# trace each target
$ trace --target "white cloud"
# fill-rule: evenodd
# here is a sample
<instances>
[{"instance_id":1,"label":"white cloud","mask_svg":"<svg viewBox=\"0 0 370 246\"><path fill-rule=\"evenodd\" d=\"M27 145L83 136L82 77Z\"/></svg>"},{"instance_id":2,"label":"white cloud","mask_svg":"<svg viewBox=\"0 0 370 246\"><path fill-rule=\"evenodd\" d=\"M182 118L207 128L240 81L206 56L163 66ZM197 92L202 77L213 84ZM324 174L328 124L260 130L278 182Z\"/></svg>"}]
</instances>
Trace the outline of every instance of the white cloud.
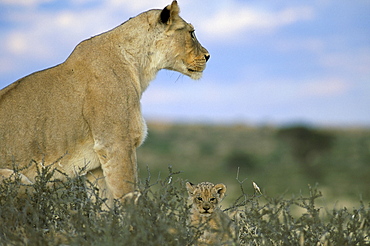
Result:
<instances>
[{"instance_id":1,"label":"white cloud","mask_svg":"<svg viewBox=\"0 0 370 246\"><path fill-rule=\"evenodd\" d=\"M11 53L16 54L22 54L26 52L28 48L27 41L26 42L27 38L23 33L16 32L14 32L9 35L5 44L6 47Z\"/></svg>"},{"instance_id":2,"label":"white cloud","mask_svg":"<svg viewBox=\"0 0 370 246\"><path fill-rule=\"evenodd\" d=\"M312 7L293 7L274 12L270 10L254 8L254 7L242 4L238 4L234 3L234 4L227 5L223 8L218 9L218 12L216 13L201 24L200 28L202 32L207 34L211 37L229 39L240 37L241 34L247 31L270 32L275 30L283 26L289 25L299 21L312 19L314 16L314 12Z\"/></svg>"},{"instance_id":3,"label":"white cloud","mask_svg":"<svg viewBox=\"0 0 370 246\"><path fill-rule=\"evenodd\" d=\"M366 47L367 48L362 48L358 49L354 48L340 52L339 51L333 52L328 52L321 54L319 60L320 64L326 67L336 69L341 72L348 71L354 74L363 74L369 77L370 73L369 69L370 65L370 48Z\"/></svg>"},{"instance_id":4,"label":"white cloud","mask_svg":"<svg viewBox=\"0 0 370 246\"><path fill-rule=\"evenodd\" d=\"M72 9L55 11L48 11L37 9L37 5L45 1L34 1L26 3L30 5L27 5L12 12L8 12L6 16L7 23L16 23L15 28L8 31L4 31L0 40L4 45L1 49L2 55L2 59L8 61L8 65L2 68L1 70L8 73L13 72L24 62L29 62L33 60L40 64L45 63L45 66L52 66L54 62L63 62L76 45L81 41L92 36L108 30L118 25L130 17L128 14L121 14L124 16L121 21L113 13L117 13L117 9L113 10L111 5L107 4L101 8L97 7L93 8L87 8L81 11ZM26 5L21 1L16 1L11 3L20 6Z\"/></svg>"},{"instance_id":5,"label":"white cloud","mask_svg":"<svg viewBox=\"0 0 370 246\"><path fill-rule=\"evenodd\" d=\"M301 85L299 90L299 94L305 95L307 97L328 97L339 96L344 94L348 92L351 88L351 84L344 80L340 78L332 77L334 78L321 78L318 80L309 81Z\"/></svg>"}]
</instances>

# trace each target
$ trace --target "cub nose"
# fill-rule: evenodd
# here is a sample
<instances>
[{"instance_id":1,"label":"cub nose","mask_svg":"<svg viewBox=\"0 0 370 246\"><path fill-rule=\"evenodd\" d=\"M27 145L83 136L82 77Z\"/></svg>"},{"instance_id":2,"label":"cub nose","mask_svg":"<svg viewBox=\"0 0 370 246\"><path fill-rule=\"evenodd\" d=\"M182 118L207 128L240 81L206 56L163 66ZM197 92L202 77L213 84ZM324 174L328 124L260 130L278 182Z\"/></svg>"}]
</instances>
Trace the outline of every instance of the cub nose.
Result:
<instances>
[{"instance_id":1,"label":"cub nose","mask_svg":"<svg viewBox=\"0 0 370 246\"><path fill-rule=\"evenodd\" d=\"M206 62L209 60L210 56L211 55L207 53L207 54L204 55Z\"/></svg>"}]
</instances>

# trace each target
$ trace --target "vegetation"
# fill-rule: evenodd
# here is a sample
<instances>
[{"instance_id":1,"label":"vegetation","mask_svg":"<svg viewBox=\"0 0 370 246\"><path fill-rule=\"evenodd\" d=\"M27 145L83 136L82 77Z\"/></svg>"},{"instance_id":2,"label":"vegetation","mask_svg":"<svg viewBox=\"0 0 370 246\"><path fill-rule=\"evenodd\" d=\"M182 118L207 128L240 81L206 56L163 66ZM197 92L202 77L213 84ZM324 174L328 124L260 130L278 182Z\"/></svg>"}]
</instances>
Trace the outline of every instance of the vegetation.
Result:
<instances>
[{"instance_id":1,"label":"vegetation","mask_svg":"<svg viewBox=\"0 0 370 246\"><path fill-rule=\"evenodd\" d=\"M299 164L306 175L314 178L321 179L321 174L320 169L314 166L315 159L327 153L332 149L334 137L331 134L319 132L319 131L302 126L292 126L294 127L289 127L278 130L277 134L278 138L288 143L290 147L292 155Z\"/></svg>"},{"instance_id":2,"label":"vegetation","mask_svg":"<svg viewBox=\"0 0 370 246\"><path fill-rule=\"evenodd\" d=\"M84 184L84 178L69 179L65 182L51 179L52 170L43 167L34 185L28 187L28 192L22 198L16 195L20 185L18 179L7 180L0 185L0 241L2 245L192 245L200 234L199 229L188 226L187 220L189 213L189 208L186 202L187 197L184 181L177 177L178 172L173 172L170 166L167 178L158 179L153 182L149 174L145 181L140 184L142 194L137 202L129 201L125 204L115 203L113 207L108 210L101 210L101 205L105 200L90 199L98 196L99 191ZM341 209L322 211L316 205L315 201L322 195L316 188L309 187L309 196L289 199L268 197L261 194L255 190L255 194L247 195L245 188L246 184L242 181L238 181L240 188L239 196L231 207L225 209L235 221L239 228L239 242L235 244L246 245L365 245L370 243L369 234L370 209L361 202L359 208L349 210L345 208ZM294 206L302 207L303 211L299 216L293 215L291 208Z\"/></svg>"},{"instance_id":3,"label":"vegetation","mask_svg":"<svg viewBox=\"0 0 370 246\"><path fill-rule=\"evenodd\" d=\"M86 182L84 176L63 182L52 179L53 166L40 167L36 182L31 186L20 185L17 175L0 183L0 245L192 245L199 234L198 228L189 228L187 221L189 210L185 182L190 181L194 183L205 181L226 184L228 189L222 207L239 226L239 245L370 245L369 232L370 218L369 195L370 132L366 130L331 130L302 127L297 129L312 137L296 137L296 126L280 129L269 127L254 128L240 125L224 126L149 124L149 138L139 150L140 186L141 195L137 202L129 201L125 204L116 203L108 210L102 210L101 206L105 201L98 198L99 191ZM327 147L316 148L312 136L328 138ZM311 147L298 147L306 150L301 157L294 152L301 138ZM304 166L305 162L312 169L317 169L319 173L308 173ZM252 186L252 180L257 183L262 193ZM28 189L24 196L19 195L19 190Z\"/></svg>"},{"instance_id":4,"label":"vegetation","mask_svg":"<svg viewBox=\"0 0 370 246\"><path fill-rule=\"evenodd\" d=\"M138 159L141 178L145 178L147 166L151 171L153 175L159 175L167 172L166 167L170 165L184 173L179 176L195 184L204 181L216 183L222 182L227 185L229 197L225 200L229 205L235 198L239 188L235 183L235 177L248 178L249 182L255 181L262 187L264 194L271 196L280 196L285 193L288 197L302 193L308 195L306 190L307 184L317 185L324 197L317 200L325 207L336 206L350 206L357 205L359 200L370 201L370 151L370 129L317 129L302 125L295 125L279 129L271 126L252 127L244 125L198 125L151 123L149 127L149 134L146 141L138 150Z\"/></svg>"}]
</instances>

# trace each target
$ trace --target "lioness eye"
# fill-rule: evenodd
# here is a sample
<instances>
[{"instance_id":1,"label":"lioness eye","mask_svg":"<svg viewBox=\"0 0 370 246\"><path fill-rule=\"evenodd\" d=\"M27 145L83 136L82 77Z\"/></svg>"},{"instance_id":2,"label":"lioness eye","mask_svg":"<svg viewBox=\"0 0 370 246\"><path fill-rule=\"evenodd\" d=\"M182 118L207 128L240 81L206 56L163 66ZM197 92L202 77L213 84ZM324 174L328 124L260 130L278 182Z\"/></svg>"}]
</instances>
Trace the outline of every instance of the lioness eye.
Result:
<instances>
[{"instance_id":1,"label":"lioness eye","mask_svg":"<svg viewBox=\"0 0 370 246\"><path fill-rule=\"evenodd\" d=\"M190 31L190 34L192 38L193 39L197 38L195 36L195 32L194 31Z\"/></svg>"},{"instance_id":2,"label":"lioness eye","mask_svg":"<svg viewBox=\"0 0 370 246\"><path fill-rule=\"evenodd\" d=\"M200 201L202 201L202 198L200 197L196 198Z\"/></svg>"},{"instance_id":3,"label":"lioness eye","mask_svg":"<svg viewBox=\"0 0 370 246\"><path fill-rule=\"evenodd\" d=\"M212 202L216 200L215 198L210 198L211 203Z\"/></svg>"}]
</instances>

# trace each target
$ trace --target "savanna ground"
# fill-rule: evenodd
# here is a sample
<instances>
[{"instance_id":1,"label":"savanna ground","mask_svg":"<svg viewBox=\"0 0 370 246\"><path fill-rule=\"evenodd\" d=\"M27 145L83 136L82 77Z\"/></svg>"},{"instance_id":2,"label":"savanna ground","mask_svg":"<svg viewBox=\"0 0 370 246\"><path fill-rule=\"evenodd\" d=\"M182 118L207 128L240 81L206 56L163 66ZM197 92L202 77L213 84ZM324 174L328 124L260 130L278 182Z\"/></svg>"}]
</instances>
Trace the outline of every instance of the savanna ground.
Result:
<instances>
[{"instance_id":1,"label":"savanna ground","mask_svg":"<svg viewBox=\"0 0 370 246\"><path fill-rule=\"evenodd\" d=\"M138 152L142 195L136 204L117 204L109 210L101 211L102 200L93 198L100 192L86 186L82 177L65 182L51 181L52 168L39 168L39 178L22 199L16 196L20 186L19 182L9 180L0 185L0 245L193 245L199 233L197 228L187 227L187 217L189 210L185 185L186 180L195 183L206 181L226 184L228 188L222 207L237 224L241 233L235 244L248 245L369 245L370 214L369 204L370 198L370 131L365 129L315 129L299 126L283 128L266 127L250 127L242 125L219 126L213 125L178 125L151 123L147 140ZM256 192L252 185L252 181L257 183L263 194Z\"/></svg>"}]
</instances>

